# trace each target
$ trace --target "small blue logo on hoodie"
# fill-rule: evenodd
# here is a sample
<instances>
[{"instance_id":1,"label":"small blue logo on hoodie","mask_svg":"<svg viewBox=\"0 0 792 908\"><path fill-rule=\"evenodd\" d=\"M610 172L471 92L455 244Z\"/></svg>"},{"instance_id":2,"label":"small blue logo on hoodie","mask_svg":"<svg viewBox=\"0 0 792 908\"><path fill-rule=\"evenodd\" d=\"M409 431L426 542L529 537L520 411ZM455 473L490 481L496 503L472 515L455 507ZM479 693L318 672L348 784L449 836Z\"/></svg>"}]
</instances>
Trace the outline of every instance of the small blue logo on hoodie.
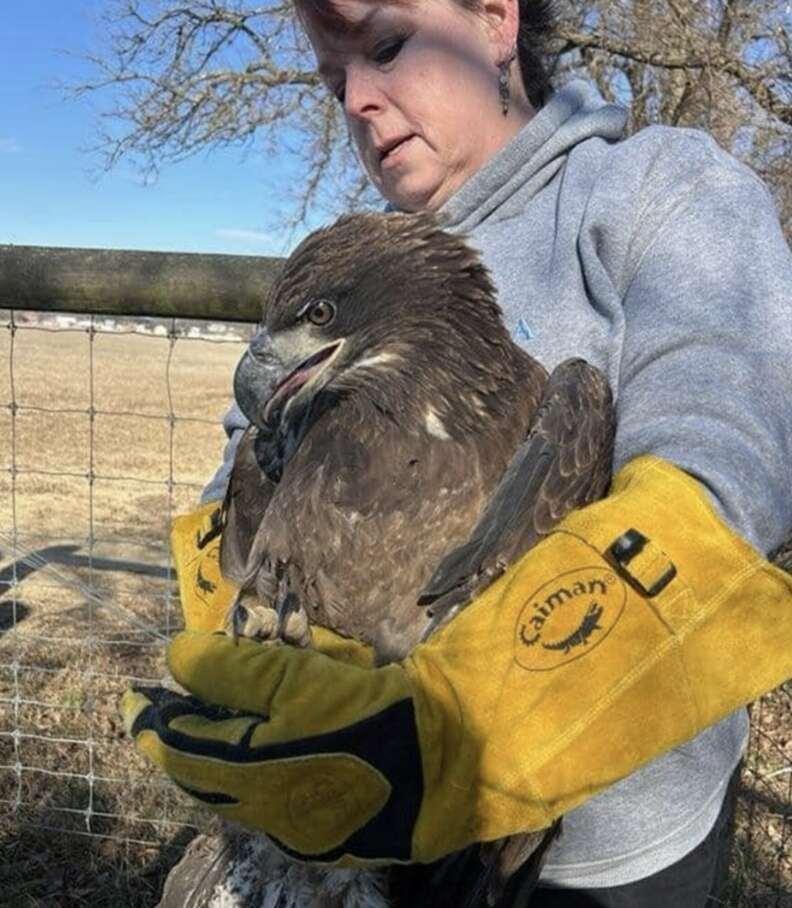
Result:
<instances>
[{"instance_id":1,"label":"small blue logo on hoodie","mask_svg":"<svg viewBox=\"0 0 792 908\"><path fill-rule=\"evenodd\" d=\"M535 336L533 331L525 319L521 317L518 322L517 326L519 331L523 336L526 340L532 340Z\"/></svg>"}]
</instances>

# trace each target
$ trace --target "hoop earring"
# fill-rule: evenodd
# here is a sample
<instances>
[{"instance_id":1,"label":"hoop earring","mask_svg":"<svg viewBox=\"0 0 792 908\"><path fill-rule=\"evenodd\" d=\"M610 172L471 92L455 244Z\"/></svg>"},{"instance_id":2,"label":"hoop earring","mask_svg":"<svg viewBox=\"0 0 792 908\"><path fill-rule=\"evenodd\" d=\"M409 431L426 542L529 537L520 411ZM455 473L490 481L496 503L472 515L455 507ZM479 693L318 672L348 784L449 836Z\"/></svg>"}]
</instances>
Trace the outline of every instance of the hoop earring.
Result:
<instances>
[{"instance_id":1,"label":"hoop earring","mask_svg":"<svg viewBox=\"0 0 792 908\"><path fill-rule=\"evenodd\" d=\"M512 49L512 51L508 58L498 64L499 75L498 76L498 88L501 105L502 113L505 118L508 114L510 103L510 89L509 82L511 65L516 57L516 49Z\"/></svg>"}]
</instances>

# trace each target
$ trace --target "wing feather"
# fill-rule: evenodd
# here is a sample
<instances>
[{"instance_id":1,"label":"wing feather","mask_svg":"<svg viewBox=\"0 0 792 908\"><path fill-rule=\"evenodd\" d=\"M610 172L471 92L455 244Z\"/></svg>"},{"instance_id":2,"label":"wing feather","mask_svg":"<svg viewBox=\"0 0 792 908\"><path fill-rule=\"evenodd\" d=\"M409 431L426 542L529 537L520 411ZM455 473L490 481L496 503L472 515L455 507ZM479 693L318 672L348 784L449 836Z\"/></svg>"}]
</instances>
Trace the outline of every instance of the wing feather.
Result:
<instances>
[{"instance_id":1,"label":"wing feather","mask_svg":"<svg viewBox=\"0 0 792 908\"><path fill-rule=\"evenodd\" d=\"M223 531L221 539L220 561L223 574L237 584L242 584L245 580L248 561L253 542L260 527L276 487L259 465L256 457L255 444L259 429L251 425L244 433L238 445L223 505Z\"/></svg>"},{"instance_id":2,"label":"wing feather","mask_svg":"<svg viewBox=\"0 0 792 908\"><path fill-rule=\"evenodd\" d=\"M502 479L478 520L467 542L442 560L421 594L419 603L431 606L433 618L428 634L446 621L502 573L505 568L539 541L569 512L602 496L607 488L611 469L614 423L611 393L603 373L581 360L572 358L559 365L550 376L541 403L525 440L516 450Z\"/></svg>"}]
</instances>

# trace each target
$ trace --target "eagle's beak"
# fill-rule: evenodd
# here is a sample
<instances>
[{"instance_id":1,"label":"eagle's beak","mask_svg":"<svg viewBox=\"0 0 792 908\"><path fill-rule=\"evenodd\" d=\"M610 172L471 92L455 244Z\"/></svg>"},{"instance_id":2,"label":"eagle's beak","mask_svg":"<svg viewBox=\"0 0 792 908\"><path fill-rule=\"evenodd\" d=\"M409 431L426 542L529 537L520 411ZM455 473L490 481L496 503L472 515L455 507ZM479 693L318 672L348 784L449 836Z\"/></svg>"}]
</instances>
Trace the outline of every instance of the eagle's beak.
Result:
<instances>
[{"instance_id":1,"label":"eagle's beak","mask_svg":"<svg viewBox=\"0 0 792 908\"><path fill-rule=\"evenodd\" d=\"M251 423L261 428L263 423L263 410L265 405L289 371L275 350L271 336L266 329L261 328L254 336L236 369L234 377L234 394L241 410Z\"/></svg>"},{"instance_id":2,"label":"eagle's beak","mask_svg":"<svg viewBox=\"0 0 792 908\"><path fill-rule=\"evenodd\" d=\"M300 329L279 332L274 338L265 327L261 327L254 336L237 368L234 378L234 391L238 404L247 418L259 428L272 427L273 417L282 412L291 398L323 372L343 347L343 339L317 347L315 337Z\"/></svg>"}]
</instances>

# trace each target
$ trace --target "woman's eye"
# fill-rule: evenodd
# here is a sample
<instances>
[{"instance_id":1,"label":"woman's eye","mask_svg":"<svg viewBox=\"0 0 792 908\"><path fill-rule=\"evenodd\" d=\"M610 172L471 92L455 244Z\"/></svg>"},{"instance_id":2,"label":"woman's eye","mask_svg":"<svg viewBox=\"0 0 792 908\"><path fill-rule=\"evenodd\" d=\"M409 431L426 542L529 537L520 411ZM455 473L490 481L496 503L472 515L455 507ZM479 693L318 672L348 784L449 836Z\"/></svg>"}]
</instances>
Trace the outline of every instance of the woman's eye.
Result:
<instances>
[{"instance_id":1,"label":"woman's eye","mask_svg":"<svg viewBox=\"0 0 792 908\"><path fill-rule=\"evenodd\" d=\"M374 49L373 58L377 64L385 64L394 60L399 53L406 42L406 36L400 36L381 43Z\"/></svg>"},{"instance_id":2,"label":"woman's eye","mask_svg":"<svg viewBox=\"0 0 792 908\"><path fill-rule=\"evenodd\" d=\"M394 38L390 38L376 45L370 53L370 59L378 66L385 65L393 61L398 55L407 41L409 36L399 36ZM345 83L341 82L331 87L331 91L339 103L343 104L345 97Z\"/></svg>"}]
</instances>

